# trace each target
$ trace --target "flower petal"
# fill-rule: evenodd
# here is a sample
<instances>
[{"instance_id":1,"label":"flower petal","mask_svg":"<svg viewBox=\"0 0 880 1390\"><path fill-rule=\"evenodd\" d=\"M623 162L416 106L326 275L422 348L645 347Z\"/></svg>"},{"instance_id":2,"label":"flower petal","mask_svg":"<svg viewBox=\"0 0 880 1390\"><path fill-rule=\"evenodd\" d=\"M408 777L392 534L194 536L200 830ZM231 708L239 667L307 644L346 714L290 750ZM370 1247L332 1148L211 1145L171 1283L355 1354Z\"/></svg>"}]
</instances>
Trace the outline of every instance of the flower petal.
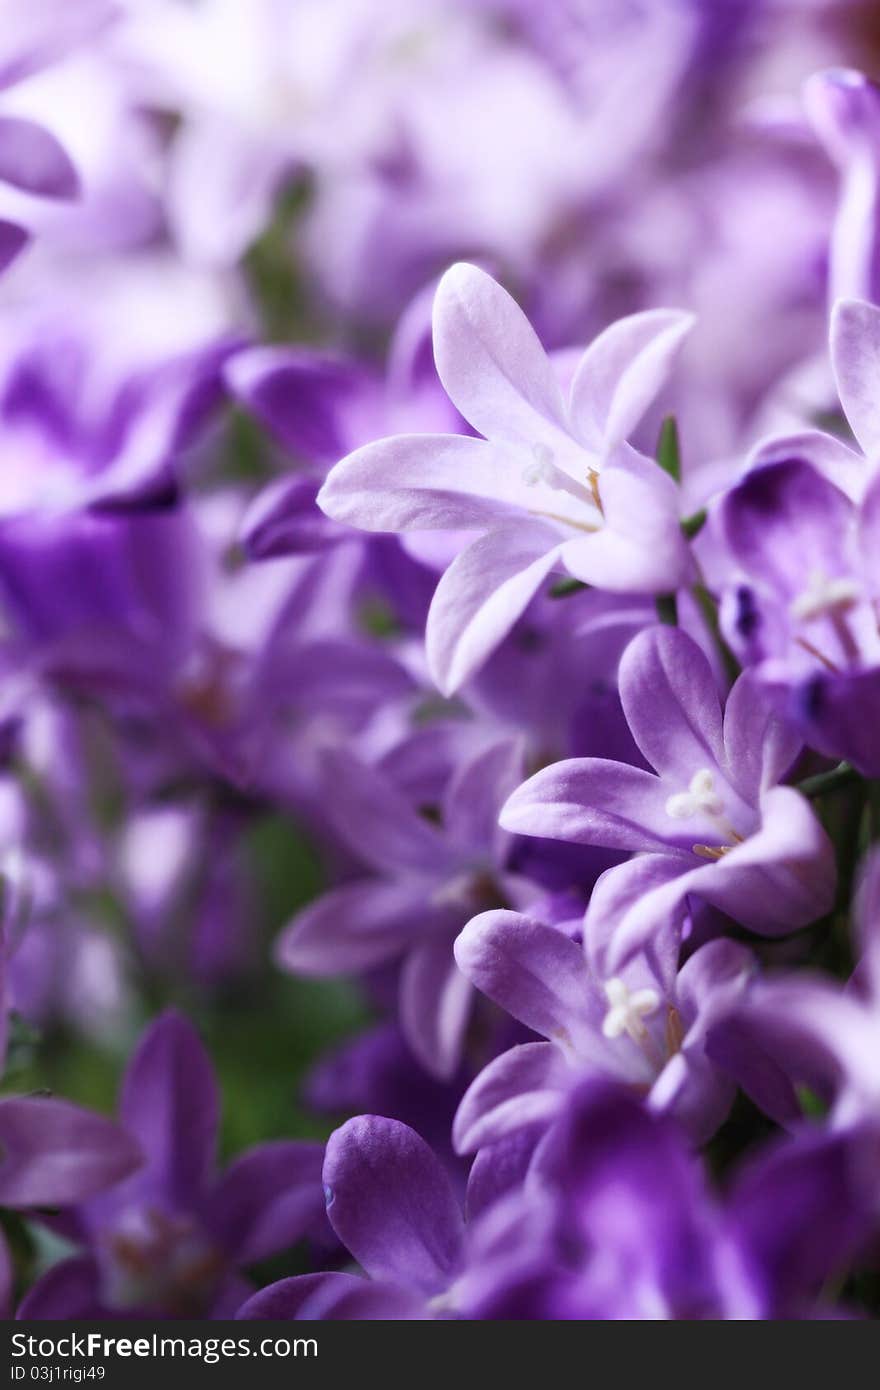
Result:
<instances>
[{"instance_id":1,"label":"flower petal","mask_svg":"<svg viewBox=\"0 0 880 1390\"><path fill-rule=\"evenodd\" d=\"M276 1141L262 1144L247 1151L230 1165L209 1196L207 1207L207 1225L239 1265L250 1264L283 1250L297 1241L312 1227L324 1211L322 1183L323 1144L295 1141Z\"/></svg>"},{"instance_id":2,"label":"flower petal","mask_svg":"<svg viewBox=\"0 0 880 1390\"><path fill-rule=\"evenodd\" d=\"M482 537L457 556L438 584L429 612L426 630L427 657L432 677L444 694L451 695L475 672L509 632L543 582L559 561L559 536L551 527L535 522L524 521L516 525L499 528Z\"/></svg>"},{"instance_id":3,"label":"flower petal","mask_svg":"<svg viewBox=\"0 0 880 1390\"><path fill-rule=\"evenodd\" d=\"M567 435L565 406L552 365L530 323L512 297L485 272L470 264L458 263L444 274L437 289L433 313L434 360L443 386L455 406L474 429L493 441L513 443L555 441L558 434Z\"/></svg>"},{"instance_id":4,"label":"flower petal","mask_svg":"<svg viewBox=\"0 0 880 1390\"><path fill-rule=\"evenodd\" d=\"M330 518L367 531L391 531L450 529L484 529L522 508L526 489L516 465L486 441L455 435L431 435L411 434L382 439L359 448L334 466L318 496L318 505Z\"/></svg>"},{"instance_id":5,"label":"flower petal","mask_svg":"<svg viewBox=\"0 0 880 1390\"><path fill-rule=\"evenodd\" d=\"M327 797L326 811L334 828L351 850L377 871L392 874L420 874L436 880L455 869L457 861L442 835L415 809L383 772L342 751L335 751L324 758L324 774Z\"/></svg>"},{"instance_id":6,"label":"flower petal","mask_svg":"<svg viewBox=\"0 0 880 1390\"><path fill-rule=\"evenodd\" d=\"M724 767L721 704L710 665L699 646L679 628L656 626L636 636L624 652L619 669L619 685L622 704L634 738L644 756L660 775L672 778L684 790L698 769Z\"/></svg>"},{"instance_id":7,"label":"flower petal","mask_svg":"<svg viewBox=\"0 0 880 1390\"><path fill-rule=\"evenodd\" d=\"M459 966L471 983L508 1013L534 1031L570 1051L595 1038L604 1011L602 1001L591 978L581 948L561 931L513 911L497 910L482 913L471 920L455 941L455 956Z\"/></svg>"},{"instance_id":8,"label":"flower petal","mask_svg":"<svg viewBox=\"0 0 880 1390\"><path fill-rule=\"evenodd\" d=\"M30 120L15 116L0 116L0 180L28 193L43 197L64 200L75 198L79 190L79 178L70 157L54 135L46 128Z\"/></svg>"},{"instance_id":9,"label":"flower petal","mask_svg":"<svg viewBox=\"0 0 880 1390\"><path fill-rule=\"evenodd\" d=\"M282 1279L265 1287L248 1299L238 1310L235 1315L236 1320L268 1320L277 1321L298 1319L304 1305L316 1294L326 1289L341 1294L359 1289L367 1283L362 1277L338 1272L308 1274Z\"/></svg>"},{"instance_id":10,"label":"flower petal","mask_svg":"<svg viewBox=\"0 0 880 1390\"><path fill-rule=\"evenodd\" d=\"M831 356L840 399L845 415L862 450L873 464L880 460L880 393L877 386L880 381L880 308L860 300L842 300L835 305L831 317Z\"/></svg>"},{"instance_id":11,"label":"flower petal","mask_svg":"<svg viewBox=\"0 0 880 1390\"><path fill-rule=\"evenodd\" d=\"M453 1140L457 1153L471 1153L524 1129L548 1123L560 1109L567 1084L573 1075L557 1048L549 1043L527 1043L511 1048L488 1064L479 1074L466 1092L457 1110L453 1126Z\"/></svg>"},{"instance_id":12,"label":"flower petal","mask_svg":"<svg viewBox=\"0 0 880 1390\"><path fill-rule=\"evenodd\" d=\"M0 1099L0 1205L18 1209L23 1208L66 1206L89 1199L122 1179L138 1167L143 1157L135 1139L108 1119L61 1100L39 1097L9 1097Z\"/></svg>"},{"instance_id":13,"label":"flower petal","mask_svg":"<svg viewBox=\"0 0 880 1390\"><path fill-rule=\"evenodd\" d=\"M143 1150L146 1160L145 1180L185 1208L199 1197L214 1163L219 1116L219 1092L210 1059L192 1024L182 1015L169 1009L148 1028L126 1070L120 1103L120 1117Z\"/></svg>"},{"instance_id":14,"label":"flower petal","mask_svg":"<svg viewBox=\"0 0 880 1390\"><path fill-rule=\"evenodd\" d=\"M333 889L311 903L293 918L278 940L275 953L279 966L295 974L309 976L330 976L360 972L392 958L419 938L422 932L431 925L422 893L411 885L383 880L368 880Z\"/></svg>"},{"instance_id":15,"label":"flower petal","mask_svg":"<svg viewBox=\"0 0 880 1390\"><path fill-rule=\"evenodd\" d=\"M449 1180L436 1155L412 1129L397 1121L374 1116L362 1116L345 1123L328 1140L324 1169L328 1216L341 1241L371 1277L390 1280L432 1295L444 1289L458 1268L464 1232L463 1220Z\"/></svg>"},{"instance_id":16,"label":"flower petal","mask_svg":"<svg viewBox=\"0 0 880 1390\"><path fill-rule=\"evenodd\" d=\"M473 1001L471 986L456 964L452 949L453 939L447 932L428 937L410 951L403 965L400 983L400 1021L402 1030L416 1057L430 1074L441 1079L451 1078L460 1063L464 1037Z\"/></svg>"},{"instance_id":17,"label":"flower petal","mask_svg":"<svg viewBox=\"0 0 880 1390\"><path fill-rule=\"evenodd\" d=\"M654 309L619 319L598 336L583 355L572 382L570 402L571 416L579 436L588 447L604 454L628 438L668 377L675 354L695 323L693 315L678 310Z\"/></svg>"},{"instance_id":18,"label":"flower petal","mask_svg":"<svg viewBox=\"0 0 880 1390\"><path fill-rule=\"evenodd\" d=\"M499 817L503 827L513 833L626 850L674 850L677 825L665 812L669 789L655 775L632 766L603 759L571 759L552 765L529 778L506 802Z\"/></svg>"}]
</instances>

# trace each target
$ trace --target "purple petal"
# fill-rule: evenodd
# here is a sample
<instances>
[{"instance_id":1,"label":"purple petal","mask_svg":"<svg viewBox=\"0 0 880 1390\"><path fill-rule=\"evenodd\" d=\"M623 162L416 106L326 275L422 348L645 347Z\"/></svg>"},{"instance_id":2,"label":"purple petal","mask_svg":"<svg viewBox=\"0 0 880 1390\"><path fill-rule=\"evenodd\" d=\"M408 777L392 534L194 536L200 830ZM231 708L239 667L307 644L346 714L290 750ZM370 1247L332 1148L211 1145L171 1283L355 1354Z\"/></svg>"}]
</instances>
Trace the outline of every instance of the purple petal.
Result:
<instances>
[{"instance_id":1,"label":"purple petal","mask_svg":"<svg viewBox=\"0 0 880 1390\"><path fill-rule=\"evenodd\" d=\"M816 430L806 430L792 435L771 437L760 444L753 450L749 460L750 468L797 459L802 459L853 500L859 500L869 475L863 456L836 437Z\"/></svg>"},{"instance_id":2,"label":"purple petal","mask_svg":"<svg viewBox=\"0 0 880 1390\"><path fill-rule=\"evenodd\" d=\"M416 941L433 920L425 905L424 894L411 885L379 880L371 880L343 886L328 892L297 914L282 934L276 945L276 958L281 967L295 974L325 976L361 972L391 958Z\"/></svg>"},{"instance_id":3,"label":"purple petal","mask_svg":"<svg viewBox=\"0 0 880 1390\"><path fill-rule=\"evenodd\" d=\"M704 1144L712 1137L727 1117L736 1095L736 1082L714 1066L701 1051L693 1049L676 1053L665 1066L650 1091L648 1103L652 1111L670 1113L695 1145Z\"/></svg>"},{"instance_id":4,"label":"purple petal","mask_svg":"<svg viewBox=\"0 0 880 1390\"><path fill-rule=\"evenodd\" d=\"M30 234L23 228L4 219L0 219L0 274L7 268L30 241Z\"/></svg>"},{"instance_id":5,"label":"purple petal","mask_svg":"<svg viewBox=\"0 0 880 1390\"><path fill-rule=\"evenodd\" d=\"M603 979L613 975L619 961L612 968L611 961L615 956L615 940L627 915L655 890L680 879L683 863L680 857L668 854L642 854L601 874L593 889L588 906L584 926L584 943L587 956L595 973ZM677 911L671 910L667 918L659 922L649 941L645 942L646 952L666 995L672 993L678 970L681 937L686 909L682 902Z\"/></svg>"},{"instance_id":6,"label":"purple petal","mask_svg":"<svg viewBox=\"0 0 880 1390\"><path fill-rule=\"evenodd\" d=\"M282 1250L298 1241L313 1226L324 1210L321 1176L324 1147L317 1143L278 1141L263 1144L248 1151L232 1163L209 1196L206 1211L206 1224L239 1264L249 1264Z\"/></svg>"},{"instance_id":7,"label":"purple petal","mask_svg":"<svg viewBox=\"0 0 880 1390\"><path fill-rule=\"evenodd\" d=\"M473 1161L469 1174L466 1199L466 1209L469 1221L475 1220L498 1200L521 1186L529 1167L542 1131L540 1127L520 1131L481 1149Z\"/></svg>"},{"instance_id":8,"label":"purple petal","mask_svg":"<svg viewBox=\"0 0 880 1390\"><path fill-rule=\"evenodd\" d=\"M558 1112L573 1074L554 1045L544 1042L519 1045L502 1054L487 1065L467 1090L456 1113L453 1129L453 1140L457 1153L475 1152L485 1145L494 1145L511 1134L527 1128L546 1125Z\"/></svg>"},{"instance_id":9,"label":"purple petal","mask_svg":"<svg viewBox=\"0 0 880 1390\"><path fill-rule=\"evenodd\" d=\"M513 526L501 527L478 540L457 556L438 584L429 612L426 629L426 648L431 675L442 692L450 696L477 670L508 633L549 574L559 563L559 536L550 526L525 520Z\"/></svg>"},{"instance_id":10,"label":"purple petal","mask_svg":"<svg viewBox=\"0 0 880 1390\"><path fill-rule=\"evenodd\" d=\"M620 696L630 728L643 755L661 776L667 775L685 788L696 771L725 765L720 700L709 663L698 645L678 628L657 626L640 634L629 644L621 660L619 671Z\"/></svg>"},{"instance_id":11,"label":"purple petal","mask_svg":"<svg viewBox=\"0 0 880 1390\"><path fill-rule=\"evenodd\" d=\"M341 1241L372 1278L389 1280L432 1295L445 1289L458 1268L464 1232L462 1217L446 1173L431 1150L411 1128L396 1121L374 1116L362 1116L337 1129L328 1142L323 1174L330 1221Z\"/></svg>"},{"instance_id":12,"label":"purple petal","mask_svg":"<svg viewBox=\"0 0 880 1390\"><path fill-rule=\"evenodd\" d=\"M589 447L604 453L628 438L668 377L675 354L695 321L692 315L676 310L654 309L619 319L597 337L583 355L572 383L570 405L573 422L580 437Z\"/></svg>"},{"instance_id":13,"label":"purple petal","mask_svg":"<svg viewBox=\"0 0 880 1390\"><path fill-rule=\"evenodd\" d=\"M880 150L880 90L862 74L849 69L835 69L813 75L804 86L804 103L807 114L832 159L840 166L842 187L831 237L828 279L831 296L852 295L872 299L877 289L877 247L873 229L876 224L878 209L878 154Z\"/></svg>"},{"instance_id":14,"label":"purple petal","mask_svg":"<svg viewBox=\"0 0 880 1390\"><path fill-rule=\"evenodd\" d=\"M135 1140L112 1121L61 1100L32 1097L0 1098L0 1205L16 1208L67 1206L91 1198L127 1176L142 1163L142 1154Z\"/></svg>"},{"instance_id":15,"label":"purple petal","mask_svg":"<svg viewBox=\"0 0 880 1390\"><path fill-rule=\"evenodd\" d=\"M783 1318L801 1313L803 1300L817 1298L828 1281L840 1274L865 1242L870 1223L876 1221L876 1175L879 1157L876 1130L846 1133L805 1133L767 1149L740 1175L729 1201L729 1219L734 1237L752 1265L765 1279L766 1317Z\"/></svg>"},{"instance_id":16,"label":"purple petal","mask_svg":"<svg viewBox=\"0 0 880 1390\"><path fill-rule=\"evenodd\" d=\"M291 554L309 553L339 540L345 533L318 509L316 500L322 481L313 475L297 475L279 479L260 493L248 509L242 523L240 538L251 560L264 560Z\"/></svg>"},{"instance_id":17,"label":"purple petal","mask_svg":"<svg viewBox=\"0 0 880 1390\"><path fill-rule=\"evenodd\" d=\"M332 519L369 531L484 529L522 507L522 495L526 490L516 465L485 441L456 435L428 435L410 434L379 440L356 450L334 466L318 496L318 505Z\"/></svg>"},{"instance_id":18,"label":"purple petal","mask_svg":"<svg viewBox=\"0 0 880 1390\"><path fill-rule=\"evenodd\" d=\"M847 571L847 536L852 524L853 505L843 493L807 463L795 458L754 468L726 497L720 510L724 536L734 558L749 576L761 580L785 599L793 599L803 591L811 570L830 577Z\"/></svg>"},{"instance_id":19,"label":"purple petal","mask_svg":"<svg viewBox=\"0 0 880 1390\"><path fill-rule=\"evenodd\" d=\"M529 778L509 799L499 815L502 826L510 832L625 850L660 850L673 848L678 829L665 810L670 788L652 774L626 764L599 759L573 759L554 764Z\"/></svg>"},{"instance_id":20,"label":"purple petal","mask_svg":"<svg viewBox=\"0 0 880 1390\"><path fill-rule=\"evenodd\" d=\"M54 135L44 127L30 120L12 116L0 116L0 180L26 192L43 197L65 200L75 198L79 191L79 178L69 156Z\"/></svg>"},{"instance_id":21,"label":"purple petal","mask_svg":"<svg viewBox=\"0 0 880 1390\"><path fill-rule=\"evenodd\" d=\"M777 787L762 797L762 825L753 835L727 852L718 862L688 870L685 856L676 857L680 875L632 897L607 947L607 969L615 971L638 951L643 950L672 913L680 912L684 897L691 892L758 934L770 937L783 935L818 918L830 909L834 897L835 865L832 845L805 799L791 788ZM611 869L608 876L621 870Z\"/></svg>"},{"instance_id":22,"label":"purple petal","mask_svg":"<svg viewBox=\"0 0 880 1390\"><path fill-rule=\"evenodd\" d=\"M326 756L324 767L327 801L326 810L335 829L352 851L380 873L424 875L435 880L454 870L457 862L442 835L415 809L382 772L343 752L335 752Z\"/></svg>"},{"instance_id":23,"label":"purple petal","mask_svg":"<svg viewBox=\"0 0 880 1390\"><path fill-rule=\"evenodd\" d=\"M59 1261L37 1280L25 1296L18 1308L16 1318L21 1321L42 1320L104 1320L109 1314L100 1299L100 1272L95 1260L90 1256L77 1256Z\"/></svg>"},{"instance_id":24,"label":"purple petal","mask_svg":"<svg viewBox=\"0 0 880 1390\"><path fill-rule=\"evenodd\" d=\"M726 767L731 782L746 802L756 805L762 792L780 781L790 769L801 750L802 740L792 724L780 717L767 692L750 673L746 672L734 683L725 706L723 728Z\"/></svg>"},{"instance_id":25,"label":"purple petal","mask_svg":"<svg viewBox=\"0 0 880 1390\"><path fill-rule=\"evenodd\" d=\"M429 1319L432 1315L424 1300L408 1289L361 1279L354 1284L343 1286L337 1282L332 1284L328 1281L321 1285L303 1305L299 1316L302 1321L334 1320L374 1320L385 1321Z\"/></svg>"},{"instance_id":26,"label":"purple petal","mask_svg":"<svg viewBox=\"0 0 880 1390\"><path fill-rule=\"evenodd\" d=\"M513 911L487 911L472 919L455 942L455 956L461 970L477 989L535 1032L569 1050L578 1050L578 1044L590 1042L605 1010L586 966L583 950L561 931Z\"/></svg>"},{"instance_id":27,"label":"purple petal","mask_svg":"<svg viewBox=\"0 0 880 1390\"><path fill-rule=\"evenodd\" d=\"M880 406L877 383L880 378L880 308L859 300L843 300L835 305L831 319L831 356L841 404L854 435L869 461L876 463L880 457Z\"/></svg>"},{"instance_id":28,"label":"purple petal","mask_svg":"<svg viewBox=\"0 0 880 1390\"><path fill-rule=\"evenodd\" d=\"M473 265L458 263L445 273L438 286L433 310L433 335L435 362L443 387L464 418L486 438L508 443L539 442L558 433L566 437L565 407L553 368L535 332L517 304L490 276Z\"/></svg>"},{"instance_id":29,"label":"purple petal","mask_svg":"<svg viewBox=\"0 0 880 1390\"><path fill-rule=\"evenodd\" d=\"M201 1194L214 1164L219 1115L219 1092L210 1059L191 1022L175 1011L167 1011L148 1028L126 1070L120 1104L120 1118L143 1149L150 1183L167 1198L185 1207L194 1203Z\"/></svg>"},{"instance_id":30,"label":"purple petal","mask_svg":"<svg viewBox=\"0 0 880 1390\"><path fill-rule=\"evenodd\" d=\"M453 938L446 932L426 939L410 951L403 965L400 983L400 1023L407 1042L422 1065L432 1075L441 1079L451 1078L460 1062L465 1033L473 1000L471 985L458 969L452 950Z\"/></svg>"},{"instance_id":31,"label":"purple petal","mask_svg":"<svg viewBox=\"0 0 880 1390\"><path fill-rule=\"evenodd\" d=\"M246 1301L235 1314L235 1320L269 1320L273 1321L292 1320L299 1318L303 1306L317 1293L325 1289L331 1289L340 1294L358 1289L366 1283L362 1277L336 1272L310 1274L282 1279L265 1287Z\"/></svg>"},{"instance_id":32,"label":"purple petal","mask_svg":"<svg viewBox=\"0 0 880 1390\"><path fill-rule=\"evenodd\" d=\"M376 384L357 366L339 358L295 348L277 347L258 347L237 354L229 364L225 376L231 391L276 437L290 453L311 463L332 464L370 435L352 427L360 415L366 430L371 426L363 397L378 393Z\"/></svg>"},{"instance_id":33,"label":"purple petal","mask_svg":"<svg viewBox=\"0 0 880 1390\"><path fill-rule=\"evenodd\" d=\"M519 739L505 738L493 743L462 764L452 778L444 796L443 823L449 834L467 855L474 856L484 849L500 853L501 845L508 838L499 830L498 817L502 804L522 780L524 753L523 741Z\"/></svg>"}]
</instances>

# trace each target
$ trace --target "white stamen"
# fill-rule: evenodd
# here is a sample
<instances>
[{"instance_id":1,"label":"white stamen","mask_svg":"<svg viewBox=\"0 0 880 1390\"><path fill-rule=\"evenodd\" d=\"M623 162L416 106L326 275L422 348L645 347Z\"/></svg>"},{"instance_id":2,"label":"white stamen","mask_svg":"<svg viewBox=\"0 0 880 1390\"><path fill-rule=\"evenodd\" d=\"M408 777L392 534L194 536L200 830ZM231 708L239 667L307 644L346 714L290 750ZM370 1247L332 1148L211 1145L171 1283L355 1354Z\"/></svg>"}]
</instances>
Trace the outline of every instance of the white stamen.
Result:
<instances>
[{"instance_id":1,"label":"white stamen","mask_svg":"<svg viewBox=\"0 0 880 1390\"><path fill-rule=\"evenodd\" d=\"M631 993L622 978L614 977L604 982L604 990L610 1006L603 1021L602 1030L606 1038L615 1039L626 1033L636 1042L641 1044L647 1036L647 1030L642 1020L656 1011L661 1003L659 994L651 988L640 989Z\"/></svg>"},{"instance_id":2,"label":"white stamen","mask_svg":"<svg viewBox=\"0 0 880 1390\"><path fill-rule=\"evenodd\" d=\"M857 582L847 577L830 578L820 571L812 571L809 577L807 587L791 604L790 611L793 618L798 621L809 622L819 618L839 616L851 610L860 599L860 588Z\"/></svg>"},{"instance_id":3,"label":"white stamen","mask_svg":"<svg viewBox=\"0 0 880 1390\"><path fill-rule=\"evenodd\" d=\"M671 819L682 820L690 819L700 814L717 817L725 810L723 800L714 789L714 781L712 772L705 768L695 773L691 780L687 791L675 793L668 798L665 804L666 813Z\"/></svg>"},{"instance_id":4,"label":"white stamen","mask_svg":"<svg viewBox=\"0 0 880 1390\"><path fill-rule=\"evenodd\" d=\"M540 442L536 442L532 446L533 460L522 469L522 480L529 487L535 486L542 483L550 487L556 487L556 466L553 460L552 450L546 445Z\"/></svg>"}]
</instances>

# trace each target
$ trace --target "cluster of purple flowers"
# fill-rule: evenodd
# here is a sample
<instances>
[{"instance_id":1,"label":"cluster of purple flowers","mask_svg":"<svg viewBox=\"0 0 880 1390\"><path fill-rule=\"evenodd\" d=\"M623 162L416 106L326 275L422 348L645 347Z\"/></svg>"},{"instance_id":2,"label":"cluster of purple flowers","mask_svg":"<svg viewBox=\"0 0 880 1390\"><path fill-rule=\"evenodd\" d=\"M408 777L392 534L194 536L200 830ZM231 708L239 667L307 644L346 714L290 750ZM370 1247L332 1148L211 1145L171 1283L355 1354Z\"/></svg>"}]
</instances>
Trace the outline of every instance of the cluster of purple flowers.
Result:
<instances>
[{"instance_id":1,"label":"cluster of purple flowers","mask_svg":"<svg viewBox=\"0 0 880 1390\"><path fill-rule=\"evenodd\" d=\"M812 1319L880 1316L880 85L880 37L864 0L5 0L0 37L0 1173L0 1312L24 1318L559 1319ZM269 1018L267 1046L233 1058L246 1089L233 1092L221 1032L242 998ZM289 976L316 1042L289 1056L275 991ZM110 1116L103 1087L63 1086L65 1048L113 1072L120 1100ZM238 1114L268 1068L285 1080L270 1132ZM327 1030L316 1017L341 979L357 1027ZM259 861L287 886L279 919Z\"/></svg>"}]
</instances>

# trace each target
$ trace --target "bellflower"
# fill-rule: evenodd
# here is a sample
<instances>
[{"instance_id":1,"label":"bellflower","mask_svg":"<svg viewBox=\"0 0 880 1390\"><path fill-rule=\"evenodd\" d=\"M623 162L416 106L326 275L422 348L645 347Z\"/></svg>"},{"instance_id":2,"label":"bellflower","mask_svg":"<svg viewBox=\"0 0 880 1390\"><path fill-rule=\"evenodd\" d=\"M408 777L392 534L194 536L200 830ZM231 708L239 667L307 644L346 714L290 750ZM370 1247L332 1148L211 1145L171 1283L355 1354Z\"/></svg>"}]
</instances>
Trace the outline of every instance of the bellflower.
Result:
<instances>
[{"instance_id":1,"label":"bellflower","mask_svg":"<svg viewBox=\"0 0 880 1390\"><path fill-rule=\"evenodd\" d=\"M784 712L813 747L830 756L850 759L871 776L880 770L880 748L869 713L880 692L880 641L874 608L877 599L876 554L880 513L880 478L875 472L859 504L807 462L796 457L757 466L722 500L719 517L726 546L736 566L737 579L727 586L722 605L722 621L732 647L776 696Z\"/></svg>"},{"instance_id":2,"label":"bellflower","mask_svg":"<svg viewBox=\"0 0 880 1390\"><path fill-rule=\"evenodd\" d=\"M399 1005L402 1030L419 1060L434 1076L449 1077L458 1065L472 1002L471 986L455 965L452 943L466 921L482 903L513 902L523 906L538 891L507 869L512 839L497 828L498 809L521 775L522 749L517 741L505 739L491 743L464 760L446 786L435 825L422 816L383 768L371 768L342 753L327 758L327 784L342 791L327 807L332 823L346 845L373 870L375 876L338 886L299 912L278 941L277 956L283 967L297 974L323 976L365 970L402 956Z\"/></svg>"},{"instance_id":3,"label":"bellflower","mask_svg":"<svg viewBox=\"0 0 880 1390\"><path fill-rule=\"evenodd\" d=\"M624 654L619 671L620 696L635 742L654 771L597 758L567 760L539 772L516 791L502 811L501 822L509 831L633 851L640 857L607 873L621 884L614 941L608 961L615 968L647 942L688 894L694 894L761 935L782 935L821 916L830 906L835 885L832 846L806 800L791 788L777 785L798 752L798 741L774 713L748 673L735 682L723 712L709 663L697 645L678 628L652 628L635 638Z\"/></svg>"},{"instance_id":4,"label":"bellflower","mask_svg":"<svg viewBox=\"0 0 880 1390\"><path fill-rule=\"evenodd\" d=\"M830 1315L822 1297L827 1280L861 1250L877 1222L876 1131L845 1137L809 1133L766 1149L739 1172L723 1206L709 1193L701 1170L668 1117L653 1116L626 1092L595 1081L579 1088L535 1155L523 1190L491 1208L474 1230L467 1273L458 1281L457 1296L467 1315L495 1319L728 1319L809 1318Z\"/></svg>"},{"instance_id":5,"label":"bellflower","mask_svg":"<svg viewBox=\"0 0 880 1390\"><path fill-rule=\"evenodd\" d=\"M292 1141L267 1142L240 1155L220 1177L214 1171L220 1100L210 1061L191 1024L170 1010L150 1025L126 1071L120 1102L122 1133L143 1153L143 1165L125 1182L106 1177L99 1192L76 1208L66 1230L85 1250L53 1266L31 1290L18 1313L23 1318L51 1318L131 1316L230 1315L248 1294L250 1285L236 1271L294 1243L314 1225L321 1213L321 1145Z\"/></svg>"},{"instance_id":6,"label":"bellflower","mask_svg":"<svg viewBox=\"0 0 880 1390\"><path fill-rule=\"evenodd\" d=\"M455 435L399 436L362 447L334 467L319 495L319 504L330 516L368 530L455 529L480 531L483 535L455 559L438 586L428 618L426 641L431 672L444 693L454 691L491 653L553 570L603 589L634 592L674 590L688 576L690 561L678 523L676 486L666 474L624 442L663 383L672 358L691 321L686 314L658 309L613 324L581 357L566 401L552 364L523 313L502 288L477 267L461 264L448 271L439 284L434 309L434 351L439 376L453 404L482 438Z\"/></svg>"},{"instance_id":7,"label":"bellflower","mask_svg":"<svg viewBox=\"0 0 880 1390\"><path fill-rule=\"evenodd\" d=\"M880 1113L880 1083L876 1063L880 1038L880 853L874 849L863 867L854 906L854 936L859 959L854 976L845 986L814 970L780 973L757 982L741 1003L740 1014L747 1035L776 1058L796 1082L807 1085L832 1105L830 1120L833 1126L846 1128L866 1120L876 1124ZM727 1040L723 1029L716 1049L721 1057Z\"/></svg>"},{"instance_id":8,"label":"bellflower","mask_svg":"<svg viewBox=\"0 0 880 1390\"><path fill-rule=\"evenodd\" d=\"M709 1137L723 1119L733 1097L733 1083L712 1064L705 1051L706 1032L715 1018L735 1002L755 967L746 949L721 939L702 946L678 969L679 933L675 925L655 934L650 951L630 959L618 974L604 979L591 965L584 950L559 929L510 911L493 911L474 918L456 942L455 953L460 968L476 987L547 1041L521 1044L492 1061L471 1085L458 1110L452 1135L461 1151L473 1151L522 1128L545 1124L559 1113L573 1087L586 1076L608 1076L646 1094L649 1107L674 1113L698 1143Z\"/></svg>"}]
</instances>

